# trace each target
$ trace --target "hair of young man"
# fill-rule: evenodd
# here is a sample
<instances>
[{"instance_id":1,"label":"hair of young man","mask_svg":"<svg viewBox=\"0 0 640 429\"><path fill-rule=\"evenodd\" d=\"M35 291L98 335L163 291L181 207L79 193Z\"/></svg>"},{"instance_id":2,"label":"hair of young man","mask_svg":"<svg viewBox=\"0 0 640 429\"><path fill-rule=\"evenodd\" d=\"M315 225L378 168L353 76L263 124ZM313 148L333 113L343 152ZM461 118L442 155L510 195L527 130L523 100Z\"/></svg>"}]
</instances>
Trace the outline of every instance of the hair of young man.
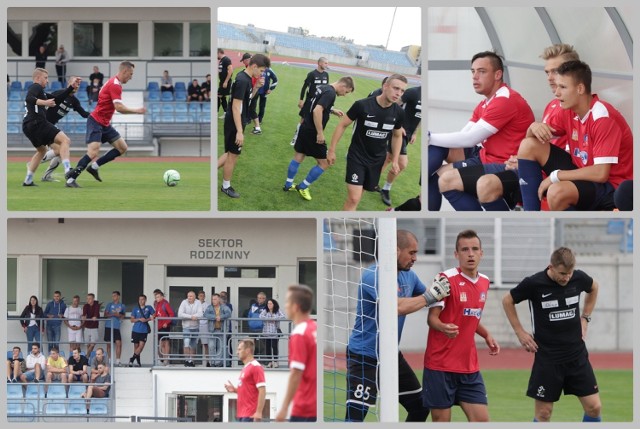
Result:
<instances>
[{"instance_id":1,"label":"hair of young man","mask_svg":"<svg viewBox=\"0 0 640 429\"><path fill-rule=\"evenodd\" d=\"M217 51L218 53L223 54L224 54L224 50L222 48L218 48Z\"/></svg>"},{"instance_id":2,"label":"hair of young man","mask_svg":"<svg viewBox=\"0 0 640 429\"><path fill-rule=\"evenodd\" d=\"M400 249L404 249L408 247L411 242L411 240L415 240L417 243L417 237L410 231L401 229L397 231L397 247Z\"/></svg>"},{"instance_id":3,"label":"hair of young man","mask_svg":"<svg viewBox=\"0 0 640 429\"><path fill-rule=\"evenodd\" d=\"M262 54L255 54L250 58L249 65L251 65L255 64L259 67L270 67L271 63L269 58L266 56Z\"/></svg>"},{"instance_id":4,"label":"hair of young man","mask_svg":"<svg viewBox=\"0 0 640 429\"><path fill-rule=\"evenodd\" d=\"M460 232L457 236L456 241L456 251L458 251L458 247L460 239L466 239L477 238L480 244L480 249L482 246L481 241L479 237L476 232L476 231L469 229L470 230L465 230Z\"/></svg>"},{"instance_id":5,"label":"hair of young man","mask_svg":"<svg viewBox=\"0 0 640 429\"><path fill-rule=\"evenodd\" d=\"M34 80L41 75L44 74L48 75L48 71L46 69L40 68L35 68L32 74L32 79Z\"/></svg>"},{"instance_id":6,"label":"hair of young man","mask_svg":"<svg viewBox=\"0 0 640 429\"><path fill-rule=\"evenodd\" d=\"M471 63L475 62L476 59L481 58L489 58L491 64L495 72L497 70L504 71L503 61L502 57L493 51L485 51L475 54L472 58Z\"/></svg>"},{"instance_id":7,"label":"hair of young man","mask_svg":"<svg viewBox=\"0 0 640 429\"><path fill-rule=\"evenodd\" d=\"M591 90L592 74L589 65L584 62L578 60L576 61L571 61L565 62L558 67L557 72L559 75L566 76L571 76L574 80L576 84L583 84L587 93L587 94L591 94Z\"/></svg>"},{"instance_id":8,"label":"hair of young man","mask_svg":"<svg viewBox=\"0 0 640 429\"><path fill-rule=\"evenodd\" d=\"M80 299L80 296L79 295L75 295L71 298L75 299L78 298L76 299Z\"/></svg>"},{"instance_id":9,"label":"hair of young man","mask_svg":"<svg viewBox=\"0 0 640 429\"><path fill-rule=\"evenodd\" d=\"M242 339L244 340L240 340L240 342L243 346L243 348L249 350L253 355L255 348L255 344L253 340L251 339Z\"/></svg>"},{"instance_id":10,"label":"hair of young man","mask_svg":"<svg viewBox=\"0 0 640 429\"><path fill-rule=\"evenodd\" d=\"M154 293L154 295L158 294L162 296L164 296L164 293L159 289L155 289L153 293Z\"/></svg>"},{"instance_id":11,"label":"hair of young man","mask_svg":"<svg viewBox=\"0 0 640 429\"><path fill-rule=\"evenodd\" d=\"M337 82L337 83L345 85L347 88L353 90L351 91L355 91L355 84L352 77L348 76L345 76L340 78Z\"/></svg>"},{"instance_id":12,"label":"hair of young man","mask_svg":"<svg viewBox=\"0 0 640 429\"><path fill-rule=\"evenodd\" d=\"M317 62L317 64L321 64L319 63L324 62L328 61L326 57L320 57Z\"/></svg>"},{"instance_id":13,"label":"hair of young man","mask_svg":"<svg viewBox=\"0 0 640 429\"><path fill-rule=\"evenodd\" d=\"M145 294L144 294L140 294L138 298L145 298L146 301L147 297Z\"/></svg>"},{"instance_id":14,"label":"hair of young man","mask_svg":"<svg viewBox=\"0 0 640 429\"><path fill-rule=\"evenodd\" d=\"M408 83L408 82L407 78L403 75L399 74L393 74L389 76L388 77L385 83L392 84L390 83L394 80L398 80L406 84Z\"/></svg>"},{"instance_id":15,"label":"hair of young man","mask_svg":"<svg viewBox=\"0 0 640 429\"><path fill-rule=\"evenodd\" d=\"M75 347L71 350L74 351L78 351L79 355L81 352L81 348L78 346Z\"/></svg>"},{"instance_id":16,"label":"hair of young man","mask_svg":"<svg viewBox=\"0 0 640 429\"><path fill-rule=\"evenodd\" d=\"M116 294L117 296L121 296L120 292L118 291L113 291L112 294Z\"/></svg>"},{"instance_id":17,"label":"hair of young man","mask_svg":"<svg viewBox=\"0 0 640 429\"><path fill-rule=\"evenodd\" d=\"M95 300L95 294L93 293L88 293L87 296L90 296L94 298Z\"/></svg>"},{"instance_id":18,"label":"hair of young man","mask_svg":"<svg viewBox=\"0 0 640 429\"><path fill-rule=\"evenodd\" d=\"M569 61L580 60L579 55L575 50L573 46L565 43L558 43L545 48L543 52L540 56L543 60L547 60L553 58L561 57L565 61Z\"/></svg>"},{"instance_id":19,"label":"hair of young man","mask_svg":"<svg viewBox=\"0 0 640 429\"><path fill-rule=\"evenodd\" d=\"M14 346L13 349L14 350L18 349L16 350L21 351L21 348L19 346Z\"/></svg>"},{"instance_id":20,"label":"hair of young man","mask_svg":"<svg viewBox=\"0 0 640 429\"><path fill-rule=\"evenodd\" d=\"M298 305L300 311L306 314L310 313L312 308L313 294L313 290L309 286L301 284L295 284L289 286L288 290L290 293L290 297L293 303Z\"/></svg>"},{"instance_id":21,"label":"hair of young man","mask_svg":"<svg viewBox=\"0 0 640 429\"><path fill-rule=\"evenodd\" d=\"M38 342L34 342L33 344L32 342L32 347L34 346L38 346L36 347L40 348L40 343Z\"/></svg>"},{"instance_id":22,"label":"hair of young man","mask_svg":"<svg viewBox=\"0 0 640 429\"><path fill-rule=\"evenodd\" d=\"M135 66L132 62L128 61L124 61L120 63L119 67L119 71L122 71L126 69L131 69L135 68Z\"/></svg>"},{"instance_id":23,"label":"hair of young man","mask_svg":"<svg viewBox=\"0 0 640 429\"><path fill-rule=\"evenodd\" d=\"M570 248L565 247L561 247L553 251L550 258L550 263L553 268L563 265L566 268L571 269L575 267L576 261L575 256L573 252Z\"/></svg>"},{"instance_id":24,"label":"hair of young man","mask_svg":"<svg viewBox=\"0 0 640 429\"><path fill-rule=\"evenodd\" d=\"M51 352L55 352L58 353L59 351L58 347L56 346L52 346L51 348Z\"/></svg>"}]
</instances>

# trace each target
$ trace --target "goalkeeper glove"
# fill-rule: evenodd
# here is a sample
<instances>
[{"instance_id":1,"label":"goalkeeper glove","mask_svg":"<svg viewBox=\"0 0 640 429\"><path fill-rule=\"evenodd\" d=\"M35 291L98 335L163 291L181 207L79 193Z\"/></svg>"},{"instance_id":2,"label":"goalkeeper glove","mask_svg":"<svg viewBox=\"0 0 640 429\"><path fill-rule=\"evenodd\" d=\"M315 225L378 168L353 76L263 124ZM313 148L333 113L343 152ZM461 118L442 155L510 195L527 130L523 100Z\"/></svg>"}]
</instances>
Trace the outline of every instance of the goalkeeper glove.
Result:
<instances>
[{"instance_id":1,"label":"goalkeeper glove","mask_svg":"<svg viewBox=\"0 0 640 429\"><path fill-rule=\"evenodd\" d=\"M438 274L434 279L430 287L423 294L427 306L442 300L450 294L450 286L448 278L442 274Z\"/></svg>"}]
</instances>

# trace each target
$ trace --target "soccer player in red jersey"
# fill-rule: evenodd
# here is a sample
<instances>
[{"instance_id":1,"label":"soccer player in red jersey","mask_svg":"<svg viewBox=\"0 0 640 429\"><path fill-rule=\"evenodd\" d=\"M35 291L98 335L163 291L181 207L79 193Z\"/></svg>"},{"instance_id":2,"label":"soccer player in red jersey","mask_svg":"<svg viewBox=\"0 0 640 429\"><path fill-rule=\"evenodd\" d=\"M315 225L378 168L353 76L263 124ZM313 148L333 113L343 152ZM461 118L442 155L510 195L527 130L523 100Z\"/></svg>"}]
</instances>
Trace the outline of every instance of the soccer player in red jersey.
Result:
<instances>
[{"instance_id":1,"label":"soccer player in red jersey","mask_svg":"<svg viewBox=\"0 0 640 429\"><path fill-rule=\"evenodd\" d=\"M615 108L591 92L592 75L589 65L580 61L569 61L558 67L556 79L556 96L563 111L550 117L545 126L530 127L519 149L518 157L520 181L527 186L521 186L523 201L533 202L524 209L539 210L539 204L535 204L535 199L541 200L546 194L550 210L610 210L614 208L613 195L620 182L633 178L633 136L625 119ZM554 137L563 135L568 137L569 153L553 145L545 144ZM549 176L542 181L540 170ZM527 168L523 170L523 162Z\"/></svg>"},{"instance_id":2,"label":"soccer player in red jersey","mask_svg":"<svg viewBox=\"0 0 640 429\"><path fill-rule=\"evenodd\" d=\"M261 422L262 418L266 395L266 385L264 372L264 368L254 357L255 343L250 339L244 339L239 342L237 349L238 358L243 362L244 366L241 372L236 387L229 381L224 385L227 391L237 393L237 411L236 409L237 420L241 422Z\"/></svg>"},{"instance_id":3,"label":"soccer player in red jersey","mask_svg":"<svg viewBox=\"0 0 640 429\"><path fill-rule=\"evenodd\" d=\"M429 331L424 359L423 386L423 406L430 408L433 422L449 422L451 418L451 406L459 404L470 422L489 421L486 390L480 373L474 337L477 334L484 338L491 355L498 355L500 346L487 329L479 322L486 302L490 281L486 276L478 272L478 266L483 256L483 252L480 239L475 231L466 230L458 233L454 255L459 262L459 266L440 273L448 278L450 286L450 295L441 301L430 306L428 318Z\"/></svg>"},{"instance_id":4,"label":"soccer player in red jersey","mask_svg":"<svg viewBox=\"0 0 640 429\"><path fill-rule=\"evenodd\" d=\"M313 291L306 285L291 285L288 289L285 306L287 317L291 319L295 326L291 334L289 342L289 359L290 375L284 401L276 417L276 421L285 421L288 409L293 400L293 404L289 421L294 422L315 422L317 418L317 343L316 338L317 326L315 321L310 318L313 298Z\"/></svg>"},{"instance_id":5,"label":"soccer player in red jersey","mask_svg":"<svg viewBox=\"0 0 640 429\"><path fill-rule=\"evenodd\" d=\"M133 76L135 65L128 61L120 62L118 73L107 81L100 91L98 101L95 109L87 119L87 131L86 135L87 153L81 158L76 167L65 174L67 187L79 187L75 180L86 169L98 181L102 181L98 173L98 168L126 152L128 147L125 141L116 130L112 127L111 122L113 115L116 111L122 114L143 114L147 111L145 107L133 108L127 107L122 101L122 85L126 84ZM91 161L99 155L100 147L104 143L112 144L113 148L94 162Z\"/></svg>"}]
</instances>

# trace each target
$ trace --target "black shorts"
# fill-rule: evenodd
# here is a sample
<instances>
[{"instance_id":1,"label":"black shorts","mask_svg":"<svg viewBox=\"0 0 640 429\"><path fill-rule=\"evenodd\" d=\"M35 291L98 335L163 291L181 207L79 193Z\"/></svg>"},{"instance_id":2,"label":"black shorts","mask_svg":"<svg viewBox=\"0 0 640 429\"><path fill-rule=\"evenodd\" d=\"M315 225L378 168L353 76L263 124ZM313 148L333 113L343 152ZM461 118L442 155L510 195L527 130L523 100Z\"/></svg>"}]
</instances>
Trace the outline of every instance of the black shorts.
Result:
<instances>
[{"instance_id":1,"label":"black shorts","mask_svg":"<svg viewBox=\"0 0 640 429\"><path fill-rule=\"evenodd\" d=\"M311 98L307 98L304 102L302 107L299 112L299 116L303 118L304 117L304 113L310 109L311 103Z\"/></svg>"},{"instance_id":2,"label":"black shorts","mask_svg":"<svg viewBox=\"0 0 640 429\"><path fill-rule=\"evenodd\" d=\"M52 124L46 121L42 122L38 122L30 121L22 126L23 133L25 134L35 148L52 144L54 141L57 134L61 132L59 129Z\"/></svg>"},{"instance_id":3,"label":"black shorts","mask_svg":"<svg viewBox=\"0 0 640 429\"><path fill-rule=\"evenodd\" d=\"M147 342L147 339L148 333L143 333L133 332L131 333L132 337L132 343L136 344L140 342Z\"/></svg>"},{"instance_id":4,"label":"black shorts","mask_svg":"<svg viewBox=\"0 0 640 429\"><path fill-rule=\"evenodd\" d=\"M171 330L171 326L169 326L162 328L158 328L157 333L158 339L159 341L166 337L170 335Z\"/></svg>"},{"instance_id":5,"label":"black shorts","mask_svg":"<svg viewBox=\"0 0 640 429\"><path fill-rule=\"evenodd\" d=\"M404 357L401 352L399 352L398 361L399 389L398 391L400 396L414 394L419 394L422 390L421 384L412 368L410 366Z\"/></svg>"},{"instance_id":6,"label":"black shorts","mask_svg":"<svg viewBox=\"0 0 640 429\"><path fill-rule=\"evenodd\" d=\"M385 158L378 160L380 161L370 162L366 164L349 156L347 158L345 182L348 184L361 186L368 191L374 191L379 181L382 168L384 165Z\"/></svg>"},{"instance_id":7,"label":"black shorts","mask_svg":"<svg viewBox=\"0 0 640 429\"><path fill-rule=\"evenodd\" d=\"M422 394L424 407L429 408L443 409L450 408L454 405L458 405L462 402L473 404L488 404L486 390L482 376L480 372L470 373L458 373L434 370L425 368L423 372L423 389Z\"/></svg>"},{"instance_id":8,"label":"black shorts","mask_svg":"<svg viewBox=\"0 0 640 429\"><path fill-rule=\"evenodd\" d=\"M104 341L106 342L110 342L111 340L111 328L109 328L105 327L104 337ZM121 334L120 329L116 329L114 327L113 331L114 335L113 341L121 341Z\"/></svg>"},{"instance_id":9,"label":"black shorts","mask_svg":"<svg viewBox=\"0 0 640 429\"><path fill-rule=\"evenodd\" d=\"M402 139L402 143L400 153L400 155L407 155L407 151L408 141L407 136L403 136ZM387 145L387 150L389 154L392 154L392 149L391 140Z\"/></svg>"},{"instance_id":10,"label":"black shorts","mask_svg":"<svg viewBox=\"0 0 640 429\"><path fill-rule=\"evenodd\" d=\"M347 349L347 364L346 387L347 391L346 396L346 400L347 404L357 404L368 407L375 407L377 399L378 389L377 385L378 375L378 363L376 359L363 355L352 353Z\"/></svg>"},{"instance_id":11,"label":"black shorts","mask_svg":"<svg viewBox=\"0 0 640 429\"><path fill-rule=\"evenodd\" d=\"M232 80L229 80L229 81L226 88L224 88L222 87L222 83L221 81L218 87L218 90L217 94L220 96L226 96L230 94Z\"/></svg>"},{"instance_id":12,"label":"black shorts","mask_svg":"<svg viewBox=\"0 0 640 429\"><path fill-rule=\"evenodd\" d=\"M225 153L229 152L233 154L240 155L241 154L242 146L239 146L235 143L236 139L237 130L233 118L233 116L230 112L225 115L224 124L224 133ZM245 125L247 124L243 124L243 133Z\"/></svg>"},{"instance_id":13,"label":"black shorts","mask_svg":"<svg viewBox=\"0 0 640 429\"><path fill-rule=\"evenodd\" d=\"M517 202L521 202L519 179L517 171L504 169L502 164L492 163L484 164L469 165L457 168L461 178L463 185L464 192L469 194L477 198L477 182L481 176L488 174L493 174L497 176L501 182L503 189L503 197L511 209L514 208ZM475 160L474 157L469 160Z\"/></svg>"},{"instance_id":14,"label":"black shorts","mask_svg":"<svg viewBox=\"0 0 640 429\"><path fill-rule=\"evenodd\" d=\"M326 142L323 144L317 144L317 133L315 129L313 130L301 127L297 135L294 148L297 153L301 153L305 155L310 156L316 159L326 159L328 150Z\"/></svg>"},{"instance_id":15,"label":"black shorts","mask_svg":"<svg viewBox=\"0 0 640 429\"><path fill-rule=\"evenodd\" d=\"M574 360L562 363L555 363L536 357L533 365L526 395L537 400L545 402L555 402L559 400L561 392L564 391L564 395L574 395L580 397L588 396L599 392L594 372L588 358L588 353L585 354Z\"/></svg>"},{"instance_id":16,"label":"black shorts","mask_svg":"<svg viewBox=\"0 0 640 429\"><path fill-rule=\"evenodd\" d=\"M571 182L577 187L579 196L578 202L575 208L580 211L601 210L611 211L615 208L614 199L615 190L609 182L603 183L598 183L589 181L579 180ZM541 168L547 175L556 170L574 170L578 168L572 161L571 155L564 150L554 145L550 145L550 152L548 162Z\"/></svg>"}]
</instances>

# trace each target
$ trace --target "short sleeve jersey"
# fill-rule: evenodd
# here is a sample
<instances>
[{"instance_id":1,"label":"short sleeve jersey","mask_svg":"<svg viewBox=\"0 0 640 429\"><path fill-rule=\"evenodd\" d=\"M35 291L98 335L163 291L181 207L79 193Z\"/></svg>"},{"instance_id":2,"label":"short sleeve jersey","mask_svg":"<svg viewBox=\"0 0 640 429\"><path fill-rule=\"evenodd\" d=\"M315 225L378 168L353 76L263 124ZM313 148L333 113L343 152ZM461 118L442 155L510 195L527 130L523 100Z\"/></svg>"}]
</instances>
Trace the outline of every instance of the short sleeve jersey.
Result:
<instances>
[{"instance_id":1,"label":"short sleeve jersey","mask_svg":"<svg viewBox=\"0 0 640 429\"><path fill-rule=\"evenodd\" d=\"M258 361L254 360L244 365L240 374L237 385L237 393L238 399L237 418L250 417L255 414L258 402L258 388L262 387L266 387L264 369Z\"/></svg>"},{"instance_id":2,"label":"short sleeve jersey","mask_svg":"<svg viewBox=\"0 0 640 429\"><path fill-rule=\"evenodd\" d=\"M572 360L584 354L586 347L582 337L579 305L581 292L590 293L592 289L593 279L581 270L575 270L567 285L562 286L554 281L548 276L547 271L543 270L525 279L509 292L516 304L528 299L533 325L533 334L538 347L536 355L559 363Z\"/></svg>"},{"instance_id":3,"label":"short sleeve jersey","mask_svg":"<svg viewBox=\"0 0 640 429\"><path fill-rule=\"evenodd\" d=\"M235 99L242 100L241 117L242 115L242 123L245 124L250 122L250 118L249 116L250 110L249 108L251 100L251 96L253 88L252 79L248 74L241 70L236 76L236 78L232 85L231 92L231 100ZM227 115L231 115L232 119L232 110L231 108L227 110Z\"/></svg>"},{"instance_id":4,"label":"short sleeve jersey","mask_svg":"<svg viewBox=\"0 0 640 429\"><path fill-rule=\"evenodd\" d=\"M302 126L307 129L316 130L313 118L313 110L318 106L322 106L323 110L322 119L322 128L324 129L328 121L329 121L331 109L337 96L335 89L330 85L322 85L317 88L314 96L311 101L310 109L304 112L304 120Z\"/></svg>"},{"instance_id":5,"label":"short sleeve jersey","mask_svg":"<svg viewBox=\"0 0 640 429\"><path fill-rule=\"evenodd\" d=\"M125 308L124 304L111 302L111 303L107 304L105 308L105 313L116 314L120 314L125 315ZM120 329L121 319L115 316L111 316L106 320L105 324L105 328L111 328L113 324L113 329Z\"/></svg>"},{"instance_id":6,"label":"short sleeve jersey","mask_svg":"<svg viewBox=\"0 0 640 429\"><path fill-rule=\"evenodd\" d=\"M228 66L232 64L232 63L229 57L225 56L221 58L218 64L218 72L219 84L222 84L226 78L228 73Z\"/></svg>"},{"instance_id":7,"label":"short sleeve jersey","mask_svg":"<svg viewBox=\"0 0 640 429\"><path fill-rule=\"evenodd\" d=\"M556 99L552 99L545 108L543 114L542 122L548 124L552 117L557 114L561 114L563 110L560 105L560 102ZM567 145L568 143L566 135L556 137L551 142L556 146L564 150L567 150Z\"/></svg>"},{"instance_id":8,"label":"short sleeve jersey","mask_svg":"<svg viewBox=\"0 0 640 429\"><path fill-rule=\"evenodd\" d=\"M521 141L525 138L527 129L535 120L533 112L524 98L517 92L503 84L498 90L494 96L487 100L482 101L474 110L470 121L481 125L488 130L494 133L483 142L480 152L481 163L503 163L512 155L516 155Z\"/></svg>"},{"instance_id":9,"label":"short sleeve jersey","mask_svg":"<svg viewBox=\"0 0 640 429\"><path fill-rule=\"evenodd\" d=\"M72 110L76 110L81 116L85 118L89 116L89 112L86 112L82 107L80 102L77 97L70 95L64 98L59 104L51 108L47 109L46 114L47 121L53 124L55 124L68 114ZM56 91L52 94L55 97L60 95L66 91L64 88L60 90Z\"/></svg>"},{"instance_id":10,"label":"short sleeve jersey","mask_svg":"<svg viewBox=\"0 0 640 429\"><path fill-rule=\"evenodd\" d=\"M291 415L299 417L315 417L317 413L317 342L316 338L317 334L317 326L314 320L309 319L296 325L291 334L289 341L289 364L290 368L302 371L302 378L298 388L293 398L293 403Z\"/></svg>"},{"instance_id":11,"label":"short sleeve jersey","mask_svg":"<svg viewBox=\"0 0 640 429\"><path fill-rule=\"evenodd\" d=\"M37 83L33 83L28 89L25 98L25 114L23 120L23 124L43 122L47 120L47 112L55 108L49 109L43 106L37 106L37 100L46 100L52 98L56 98L56 103L60 103L72 92L72 88L68 87L53 94L46 93L41 85Z\"/></svg>"},{"instance_id":12,"label":"short sleeve jersey","mask_svg":"<svg viewBox=\"0 0 640 429\"><path fill-rule=\"evenodd\" d=\"M122 90L123 92L122 84L116 75L108 80L104 86L100 90L96 107L90 115L101 125L105 127L109 125L115 111L115 103L122 103Z\"/></svg>"},{"instance_id":13,"label":"short sleeve jersey","mask_svg":"<svg viewBox=\"0 0 640 429\"><path fill-rule=\"evenodd\" d=\"M421 120L421 86L413 87L406 90L402 97L402 106L405 112L404 128L406 132L407 140L410 140Z\"/></svg>"},{"instance_id":14,"label":"short sleeve jersey","mask_svg":"<svg viewBox=\"0 0 640 429\"><path fill-rule=\"evenodd\" d=\"M319 72L316 68L314 70L308 73L303 85L301 92L300 99L307 98L305 99L310 100L314 95L316 91L317 86L322 85L327 85L329 82L329 75L327 71ZM305 94L305 89L306 91L306 97Z\"/></svg>"},{"instance_id":15,"label":"short sleeve jersey","mask_svg":"<svg viewBox=\"0 0 640 429\"><path fill-rule=\"evenodd\" d=\"M453 339L449 339L445 334L434 329L429 329L426 350L424 358L424 367L433 370L461 373L473 373L479 371L479 367L475 342L475 334L480 321L487 297L490 281L485 275L478 273L477 278L473 279L462 273L458 267L442 272L449 279L450 287L450 295L440 302L431 305L444 307L440 315L440 320L444 323L453 323L459 327L459 335Z\"/></svg>"},{"instance_id":16,"label":"short sleeve jersey","mask_svg":"<svg viewBox=\"0 0 640 429\"><path fill-rule=\"evenodd\" d=\"M139 306L132 309L131 316L135 319L143 318L147 319L154 315L155 311L153 307L149 305L145 305L144 309ZM147 326L147 322L136 321L132 328L132 332L141 333L148 333Z\"/></svg>"},{"instance_id":17,"label":"short sleeve jersey","mask_svg":"<svg viewBox=\"0 0 640 429\"><path fill-rule=\"evenodd\" d=\"M579 168L602 164L611 164L609 181L616 189L623 180L633 179L633 136L628 124L620 112L608 103L600 100L597 95L593 94L589 112L583 118L579 118L574 111L568 110L549 118L549 125L556 130L556 135L566 135L574 165Z\"/></svg>"},{"instance_id":18,"label":"short sleeve jersey","mask_svg":"<svg viewBox=\"0 0 640 429\"><path fill-rule=\"evenodd\" d=\"M348 347L351 352L378 359L379 354L378 331L378 307L379 303L377 278L378 272L377 265L366 268L362 276L358 291L358 298L355 322L349 340ZM398 271L397 282L397 297L406 298L421 295L426 291L426 287L420 280L414 271ZM398 316L398 341L399 343L406 316ZM395 307L396 303L382 303L382 305L391 305Z\"/></svg>"},{"instance_id":19,"label":"short sleeve jersey","mask_svg":"<svg viewBox=\"0 0 640 429\"><path fill-rule=\"evenodd\" d=\"M352 138L348 153L348 157L367 165L378 163L387 156L387 145L391 140L394 130L402 128L404 121L404 112L400 106L394 103L385 108L378 104L376 97L369 97L357 101L353 104L346 114L354 122Z\"/></svg>"}]
</instances>

